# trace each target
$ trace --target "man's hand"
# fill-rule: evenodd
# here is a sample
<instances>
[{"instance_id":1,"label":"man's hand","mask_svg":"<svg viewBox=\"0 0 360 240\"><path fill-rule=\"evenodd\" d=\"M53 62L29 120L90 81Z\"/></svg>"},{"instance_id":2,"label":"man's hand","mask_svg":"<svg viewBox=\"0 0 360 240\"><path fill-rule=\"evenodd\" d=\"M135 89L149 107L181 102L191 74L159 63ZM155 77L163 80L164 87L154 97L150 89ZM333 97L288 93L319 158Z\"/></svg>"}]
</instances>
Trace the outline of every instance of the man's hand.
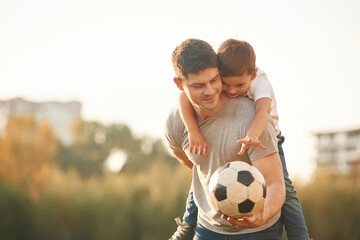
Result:
<instances>
[{"instance_id":1,"label":"man's hand","mask_svg":"<svg viewBox=\"0 0 360 240\"><path fill-rule=\"evenodd\" d=\"M230 224L239 228L255 228L260 226L264 224L265 222L264 218L263 217L263 211L259 211L261 212L255 214L251 216L244 216L240 219L236 219L225 215L223 213L222 218L225 220L230 223Z\"/></svg>"},{"instance_id":2,"label":"man's hand","mask_svg":"<svg viewBox=\"0 0 360 240\"><path fill-rule=\"evenodd\" d=\"M255 135L251 136L252 135L247 135L244 139L240 139L236 142L243 144L241 146L240 152L239 150L238 155L242 155L246 150L246 149L252 145L260 147L264 149L267 149L267 147L263 145Z\"/></svg>"}]
</instances>

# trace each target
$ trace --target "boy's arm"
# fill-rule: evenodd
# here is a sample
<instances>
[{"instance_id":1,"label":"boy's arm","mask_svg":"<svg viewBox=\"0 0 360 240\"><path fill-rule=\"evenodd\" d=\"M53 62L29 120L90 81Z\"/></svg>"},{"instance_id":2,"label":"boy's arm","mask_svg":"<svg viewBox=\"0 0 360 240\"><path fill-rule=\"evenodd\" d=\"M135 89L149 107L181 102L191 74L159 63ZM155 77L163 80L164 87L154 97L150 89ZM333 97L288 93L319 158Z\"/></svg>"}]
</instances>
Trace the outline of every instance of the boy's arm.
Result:
<instances>
[{"instance_id":1,"label":"boy's arm","mask_svg":"<svg viewBox=\"0 0 360 240\"><path fill-rule=\"evenodd\" d=\"M243 228L251 228L260 226L279 212L285 200L285 187L284 180L281 163L278 153L277 152L269 155L263 158L256 160L252 162L255 167L262 173L265 179L267 191L267 195L265 199L264 207L263 212L260 212L250 217L244 217L240 219L236 219L222 215L223 219L227 220L232 225Z\"/></svg>"},{"instance_id":2,"label":"boy's arm","mask_svg":"<svg viewBox=\"0 0 360 240\"><path fill-rule=\"evenodd\" d=\"M255 103L255 114L250 127L244 139L239 139L238 142L243 144L242 145L241 149L238 154L240 155L244 153L247 148L251 145L255 145L263 148L265 149L267 148L263 145L262 145L258 138L261 136L266 126L271 110L271 99L267 97L266 97L258 99Z\"/></svg>"},{"instance_id":3,"label":"boy's arm","mask_svg":"<svg viewBox=\"0 0 360 240\"><path fill-rule=\"evenodd\" d=\"M199 153L200 155L207 152L207 147L206 143L201 134L198 128L195 117L194 112L192 105L184 92L181 92L179 96L179 108L180 116L187 130L189 135L190 153L192 153L194 148L194 154L195 154Z\"/></svg>"}]
</instances>

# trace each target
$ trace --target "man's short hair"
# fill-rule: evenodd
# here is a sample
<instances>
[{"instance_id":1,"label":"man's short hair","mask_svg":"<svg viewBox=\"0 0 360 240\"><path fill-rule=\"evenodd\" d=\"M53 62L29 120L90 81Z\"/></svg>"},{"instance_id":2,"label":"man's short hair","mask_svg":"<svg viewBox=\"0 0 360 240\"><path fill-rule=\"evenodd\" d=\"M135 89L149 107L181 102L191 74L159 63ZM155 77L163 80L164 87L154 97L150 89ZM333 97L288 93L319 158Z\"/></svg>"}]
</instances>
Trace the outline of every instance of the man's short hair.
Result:
<instances>
[{"instance_id":1,"label":"man's short hair","mask_svg":"<svg viewBox=\"0 0 360 240\"><path fill-rule=\"evenodd\" d=\"M242 76L244 73L251 74L255 71L256 65L255 67L256 57L255 52L252 46L248 42L234 39L228 39L220 45L218 49L217 54L219 58L219 71L221 75L225 77L234 76Z\"/></svg>"},{"instance_id":2,"label":"man's short hair","mask_svg":"<svg viewBox=\"0 0 360 240\"><path fill-rule=\"evenodd\" d=\"M214 50L211 45L204 41L199 39L188 39L179 44L175 49L172 54L172 62L176 77L181 81L187 78L189 73L196 74L205 69L209 68L218 67L218 58Z\"/></svg>"}]
</instances>

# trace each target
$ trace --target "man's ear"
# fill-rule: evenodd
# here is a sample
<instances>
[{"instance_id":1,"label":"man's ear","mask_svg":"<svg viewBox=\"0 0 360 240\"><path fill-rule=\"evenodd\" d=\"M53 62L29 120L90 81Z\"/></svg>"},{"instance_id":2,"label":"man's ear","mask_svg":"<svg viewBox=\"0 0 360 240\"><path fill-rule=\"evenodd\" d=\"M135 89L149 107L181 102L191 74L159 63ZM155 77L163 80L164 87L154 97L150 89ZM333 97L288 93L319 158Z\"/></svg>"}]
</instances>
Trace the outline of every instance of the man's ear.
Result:
<instances>
[{"instance_id":1,"label":"man's ear","mask_svg":"<svg viewBox=\"0 0 360 240\"><path fill-rule=\"evenodd\" d=\"M182 84L180 80L176 77L174 77L174 82L179 89L182 90L183 90Z\"/></svg>"}]
</instances>

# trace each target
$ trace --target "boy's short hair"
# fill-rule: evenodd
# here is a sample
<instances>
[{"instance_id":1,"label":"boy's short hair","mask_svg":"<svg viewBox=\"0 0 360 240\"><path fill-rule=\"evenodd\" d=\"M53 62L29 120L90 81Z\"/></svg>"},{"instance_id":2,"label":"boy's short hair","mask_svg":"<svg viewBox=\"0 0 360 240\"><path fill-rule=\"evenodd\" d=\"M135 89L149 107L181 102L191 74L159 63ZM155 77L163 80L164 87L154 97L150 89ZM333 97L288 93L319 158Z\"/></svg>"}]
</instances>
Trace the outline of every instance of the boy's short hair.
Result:
<instances>
[{"instance_id":1,"label":"boy's short hair","mask_svg":"<svg viewBox=\"0 0 360 240\"><path fill-rule=\"evenodd\" d=\"M234 39L228 39L221 44L218 49L217 53L219 60L219 69L221 76L227 77L230 76L242 76L244 73L251 74L255 71L256 65L255 67L256 57L255 52L252 46L248 42Z\"/></svg>"},{"instance_id":2,"label":"boy's short hair","mask_svg":"<svg viewBox=\"0 0 360 240\"><path fill-rule=\"evenodd\" d=\"M188 39L179 44L175 49L172 54L172 62L176 77L181 81L187 78L189 74L193 73L196 74L205 69L209 68L218 67L218 58L214 50L211 45L204 41L199 39Z\"/></svg>"}]
</instances>

